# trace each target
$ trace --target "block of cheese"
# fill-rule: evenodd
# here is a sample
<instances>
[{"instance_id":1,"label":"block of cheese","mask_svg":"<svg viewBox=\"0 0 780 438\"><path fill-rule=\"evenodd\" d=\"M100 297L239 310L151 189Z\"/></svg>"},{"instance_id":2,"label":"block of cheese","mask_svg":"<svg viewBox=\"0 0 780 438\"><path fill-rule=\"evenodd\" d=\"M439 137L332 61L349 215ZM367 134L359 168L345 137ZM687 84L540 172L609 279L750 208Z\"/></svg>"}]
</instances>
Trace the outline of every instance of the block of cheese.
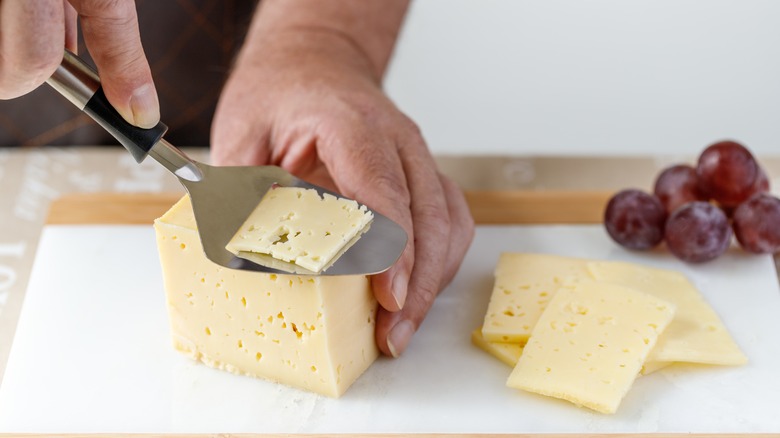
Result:
<instances>
[{"instance_id":1,"label":"block of cheese","mask_svg":"<svg viewBox=\"0 0 780 438\"><path fill-rule=\"evenodd\" d=\"M327 193L321 196L316 190L296 187L275 187L268 192L225 248L240 257L266 265L270 257L302 267L312 273L317 273L328 267L342 253L357 240L373 218L373 214L364 206L359 205L356 201L336 197ZM279 267L283 265L276 264L271 267Z\"/></svg>"},{"instance_id":2,"label":"block of cheese","mask_svg":"<svg viewBox=\"0 0 780 438\"><path fill-rule=\"evenodd\" d=\"M236 373L263 378L338 398L379 356L374 337L376 303L367 276L334 276L324 277L268 274L227 269L210 262L203 253L189 199L185 197L154 223L162 267L173 342L176 349L212 367Z\"/></svg>"},{"instance_id":3,"label":"block of cheese","mask_svg":"<svg viewBox=\"0 0 780 438\"><path fill-rule=\"evenodd\" d=\"M588 260L541 254L502 253L495 270L495 282L481 332L487 340L495 342L513 342L522 344L527 341L537 321L550 300L561 285L573 278L591 278L586 266Z\"/></svg>"},{"instance_id":4,"label":"block of cheese","mask_svg":"<svg viewBox=\"0 0 780 438\"><path fill-rule=\"evenodd\" d=\"M519 343L502 343L489 341L483 336L480 328L478 328L474 330L473 329L471 339L473 344L510 366L514 367L522 354L523 348Z\"/></svg>"},{"instance_id":5,"label":"block of cheese","mask_svg":"<svg viewBox=\"0 0 780 438\"><path fill-rule=\"evenodd\" d=\"M562 399L604 413L614 413L638 374L647 356L665 327L670 323L674 315L674 305L650 295L617 285L586 281L560 288L544 311L507 382L508 386Z\"/></svg>"},{"instance_id":6,"label":"block of cheese","mask_svg":"<svg viewBox=\"0 0 780 438\"><path fill-rule=\"evenodd\" d=\"M686 362L721 365L739 365L747 363L747 359L735 342L716 313L684 275L674 271L650 268L623 262L603 262L588 262L588 270L597 281L618 284L650 294L675 304L677 310L674 319L659 339L648 360L652 362Z\"/></svg>"}]
</instances>

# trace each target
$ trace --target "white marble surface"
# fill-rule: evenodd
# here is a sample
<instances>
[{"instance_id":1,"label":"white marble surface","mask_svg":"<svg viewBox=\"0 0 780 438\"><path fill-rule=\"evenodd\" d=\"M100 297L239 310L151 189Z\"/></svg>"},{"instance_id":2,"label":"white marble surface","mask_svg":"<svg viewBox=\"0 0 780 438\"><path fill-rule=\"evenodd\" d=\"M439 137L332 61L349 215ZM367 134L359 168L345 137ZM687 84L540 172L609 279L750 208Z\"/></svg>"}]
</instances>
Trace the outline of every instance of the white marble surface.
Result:
<instances>
[{"instance_id":1,"label":"white marble surface","mask_svg":"<svg viewBox=\"0 0 780 438\"><path fill-rule=\"evenodd\" d=\"M397 360L381 359L340 400L333 400L259 380L217 372L177 354L170 345L164 297L151 226L48 226L44 229L5 378L0 389L0 432L150 432L310 432L314 433L423 432L461 433L472 432L780 432L780 382L775 375L780 366L780 290L771 257L748 256L735 250L714 262L699 266L685 265L664 252L629 253L612 244L600 226L545 226L479 227L476 240L454 282L443 293L404 356ZM746 367L671 368L638 379L615 416L600 415L563 402L504 387L510 368L470 344L470 331L481 323L491 289L493 268L500 251L544 251L565 255L624 260L683 270L722 317L751 362Z\"/></svg>"}]
</instances>

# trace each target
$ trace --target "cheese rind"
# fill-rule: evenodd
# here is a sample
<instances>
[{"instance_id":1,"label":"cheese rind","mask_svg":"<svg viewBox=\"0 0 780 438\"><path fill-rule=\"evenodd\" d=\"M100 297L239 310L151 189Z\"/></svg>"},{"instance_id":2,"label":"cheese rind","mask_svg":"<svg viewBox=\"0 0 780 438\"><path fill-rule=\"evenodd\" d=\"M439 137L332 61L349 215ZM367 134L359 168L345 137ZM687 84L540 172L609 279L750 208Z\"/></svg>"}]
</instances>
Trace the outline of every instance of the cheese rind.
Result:
<instances>
[{"instance_id":1,"label":"cheese rind","mask_svg":"<svg viewBox=\"0 0 780 438\"><path fill-rule=\"evenodd\" d=\"M660 334L673 318L675 305L649 295L617 285L585 281L577 284L560 288L543 313L507 382L508 386L562 399L605 413L614 413L638 374L646 358Z\"/></svg>"},{"instance_id":2,"label":"cheese rind","mask_svg":"<svg viewBox=\"0 0 780 438\"><path fill-rule=\"evenodd\" d=\"M581 259L542 254L502 253L495 270L495 282L482 328L483 337L492 342L511 342L523 344L527 341L538 319L560 286L575 278L591 278L586 266L587 260Z\"/></svg>"},{"instance_id":3,"label":"cheese rind","mask_svg":"<svg viewBox=\"0 0 780 438\"><path fill-rule=\"evenodd\" d=\"M683 274L674 271L644 267L629 263L605 261L587 263L588 270L597 281L618 284L647 293L675 304L677 310L674 319L659 339L657 344L650 354L648 361L655 362L686 362L719 365L741 365L746 363L747 359L735 342L713 308L706 302L701 294Z\"/></svg>"},{"instance_id":4,"label":"cheese rind","mask_svg":"<svg viewBox=\"0 0 780 438\"><path fill-rule=\"evenodd\" d=\"M379 356L374 337L376 303L367 276L340 276L318 277L268 274L227 269L210 262L203 253L188 198L184 197L154 224L162 267L173 343L176 349L210 366L236 373L259 377L338 398Z\"/></svg>"},{"instance_id":5,"label":"cheese rind","mask_svg":"<svg viewBox=\"0 0 780 438\"><path fill-rule=\"evenodd\" d=\"M302 267L314 273L318 273L328 266L347 248L356 241L373 218L373 214L365 207L352 200L336 197L326 193L321 197L317 190L295 187L275 187L268 192L225 248L236 255L263 264L268 263L267 256ZM273 265L277 268L284 265Z\"/></svg>"}]
</instances>

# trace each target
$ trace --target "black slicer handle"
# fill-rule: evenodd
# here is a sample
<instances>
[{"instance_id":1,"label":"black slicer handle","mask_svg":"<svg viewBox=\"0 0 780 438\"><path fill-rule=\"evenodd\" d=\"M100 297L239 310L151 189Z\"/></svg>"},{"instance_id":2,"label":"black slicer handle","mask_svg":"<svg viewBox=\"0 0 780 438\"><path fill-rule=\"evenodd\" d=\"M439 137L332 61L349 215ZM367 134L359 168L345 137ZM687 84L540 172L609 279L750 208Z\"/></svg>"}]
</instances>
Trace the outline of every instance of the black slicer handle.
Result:
<instances>
[{"instance_id":1,"label":"black slicer handle","mask_svg":"<svg viewBox=\"0 0 780 438\"><path fill-rule=\"evenodd\" d=\"M164 123L160 122L154 128L146 129L137 127L127 122L109 103L103 91L97 72L80 58L71 52L66 50L61 64L47 82L72 103L92 118L114 137L128 150L138 163L144 160L153 146L162 139L168 128Z\"/></svg>"}]
</instances>

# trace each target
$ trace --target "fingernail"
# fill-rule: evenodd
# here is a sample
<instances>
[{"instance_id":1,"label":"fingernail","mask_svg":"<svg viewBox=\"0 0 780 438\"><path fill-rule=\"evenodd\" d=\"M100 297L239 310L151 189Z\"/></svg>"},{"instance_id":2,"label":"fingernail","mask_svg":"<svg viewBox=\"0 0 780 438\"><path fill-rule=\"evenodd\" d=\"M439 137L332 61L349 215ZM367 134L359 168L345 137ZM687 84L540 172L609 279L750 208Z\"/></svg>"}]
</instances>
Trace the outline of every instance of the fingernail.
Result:
<instances>
[{"instance_id":1,"label":"fingernail","mask_svg":"<svg viewBox=\"0 0 780 438\"><path fill-rule=\"evenodd\" d=\"M160 121L160 112L158 99L154 87L150 85L144 85L134 91L131 100L131 107L133 114L134 124L139 127L148 129L153 127Z\"/></svg>"},{"instance_id":2,"label":"fingernail","mask_svg":"<svg viewBox=\"0 0 780 438\"><path fill-rule=\"evenodd\" d=\"M392 356L395 358L399 357L401 353L405 350L411 338L415 331L414 326L410 320L403 320L396 324L391 330L388 335L387 344Z\"/></svg>"},{"instance_id":3,"label":"fingernail","mask_svg":"<svg viewBox=\"0 0 780 438\"><path fill-rule=\"evenodd\" d=\"M408 282L408 278L407 274L403 272L399 272L394 276L392 284L392 293L398 307L398 309L402 309L404 305L407 296Z\"/></svg>"}]
</instances>

